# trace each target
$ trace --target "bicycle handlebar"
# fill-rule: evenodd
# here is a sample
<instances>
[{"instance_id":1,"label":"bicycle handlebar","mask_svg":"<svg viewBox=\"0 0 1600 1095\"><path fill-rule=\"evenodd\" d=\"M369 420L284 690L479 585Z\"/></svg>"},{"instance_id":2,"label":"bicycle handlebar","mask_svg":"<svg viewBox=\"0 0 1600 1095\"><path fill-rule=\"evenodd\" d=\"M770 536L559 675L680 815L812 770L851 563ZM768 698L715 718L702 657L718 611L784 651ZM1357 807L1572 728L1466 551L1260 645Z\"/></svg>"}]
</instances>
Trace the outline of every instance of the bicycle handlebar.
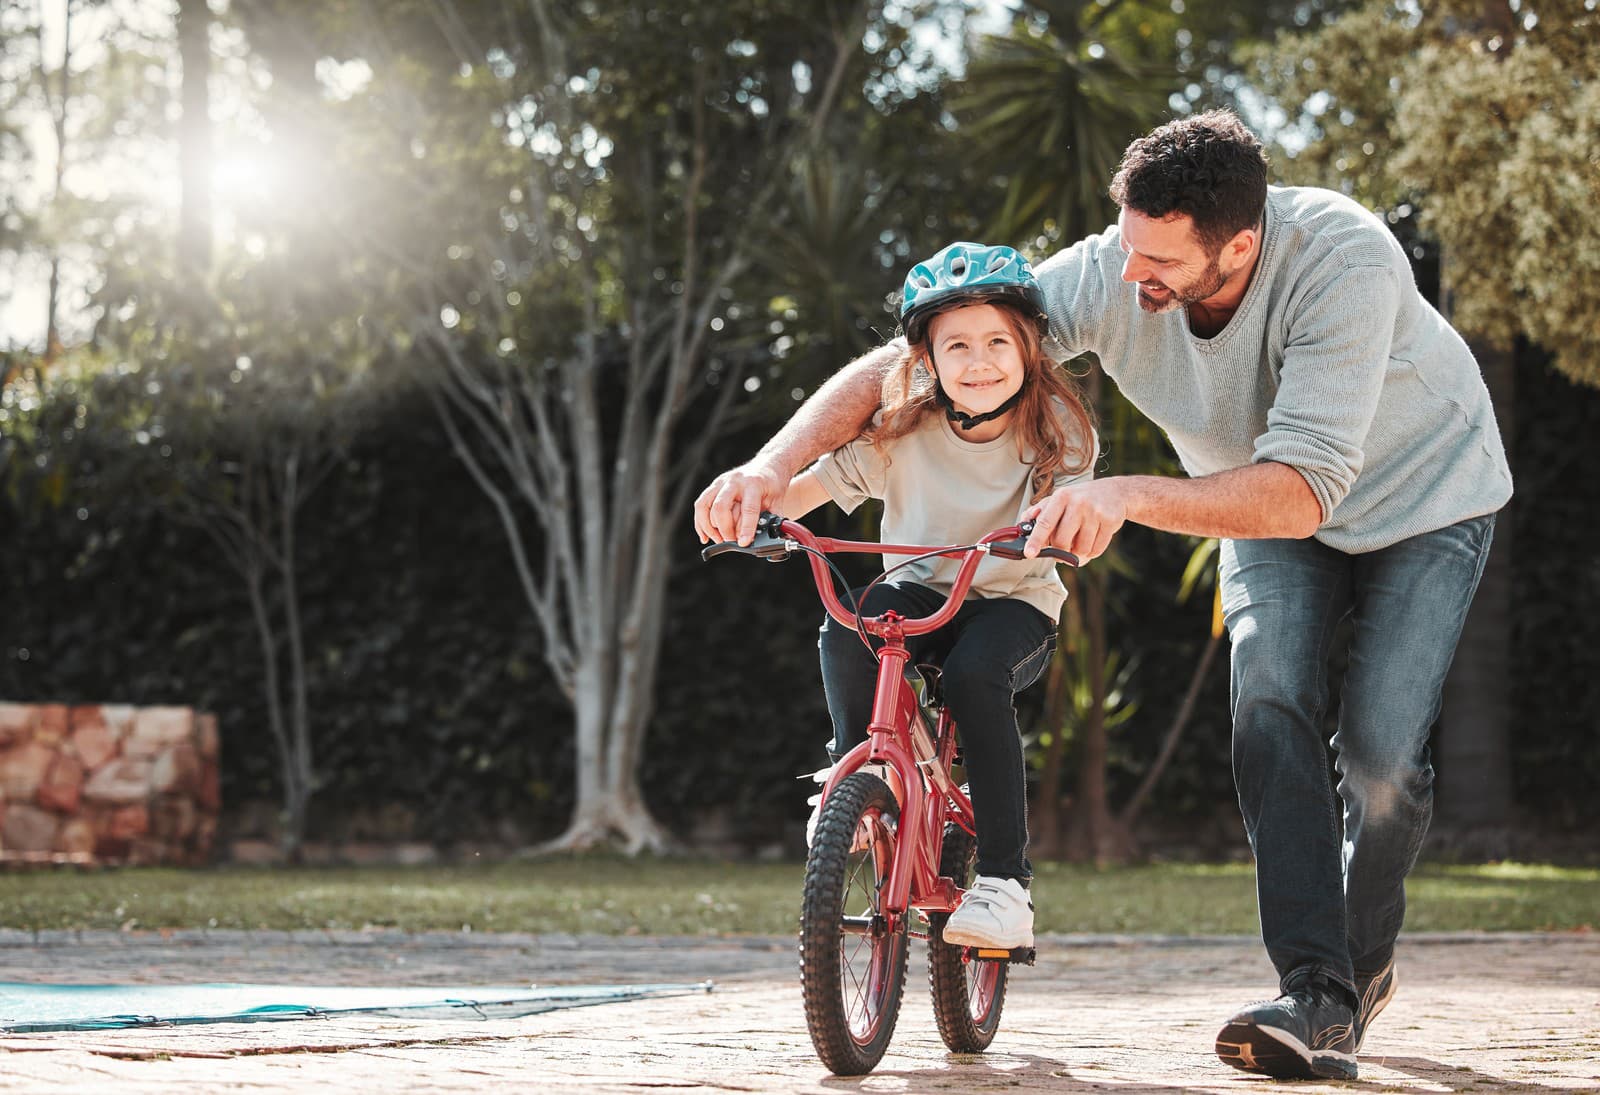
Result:
<instances>
[{"instance_id":1,"label":"bicycle handlebar","mask_svg":"<svg viewBox=\"0 0 1600 1095\"><path fill-rule=\"evenodd\" d=\"M904 635L924 634L942 627L952 618L967 594L982 554L990 554L1008 560L1024 560L1023 548L1034 524L1030 522L993 531L973 545L945 546L900 545L817 537L799 523L765 511L758 520L756 537L748 546L729 541L708 545L701 553L705 561L730 552L752 555L773 562L785 561L794 549L806 550L821 600L833 618L853 630L857 629L856 615L841 603L830 579L822 555L837 553L865 553L915 556L924 555L965 556L944 606L932 616L903 620L901 630ZM1070 552L1047 546L1039 554L1078 567L1082 561Z\"/></svg>"}]
</instances>

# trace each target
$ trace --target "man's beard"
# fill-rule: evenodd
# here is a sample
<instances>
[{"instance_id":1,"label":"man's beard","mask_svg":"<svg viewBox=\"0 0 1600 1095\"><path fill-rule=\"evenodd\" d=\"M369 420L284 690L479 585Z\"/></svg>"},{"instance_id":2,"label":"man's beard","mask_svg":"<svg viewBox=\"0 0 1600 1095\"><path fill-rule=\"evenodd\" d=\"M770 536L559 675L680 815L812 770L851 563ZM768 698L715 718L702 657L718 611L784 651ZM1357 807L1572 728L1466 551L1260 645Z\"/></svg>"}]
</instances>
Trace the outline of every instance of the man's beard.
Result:
<instances>
[{"instance_id":1,"label":"man's beard","mask_svg":"<svg viewBox=\"0 0 1600 1095\"><path fill-rule=\"evenodd\" d=\"M1141 282L1138 286L1137 297L1141 309L1150 314L1160 314L1177 310L1205 300L1217 293L1225 285L1227 277L1221 272L1217 257L1213 255L1207 268L1198 275L1193 282L1181 289L1176 289L1159 282ZM1148 297L1145 292L1146 285L1162 290L1158 298Z\"/></svg>"}]
</instances>

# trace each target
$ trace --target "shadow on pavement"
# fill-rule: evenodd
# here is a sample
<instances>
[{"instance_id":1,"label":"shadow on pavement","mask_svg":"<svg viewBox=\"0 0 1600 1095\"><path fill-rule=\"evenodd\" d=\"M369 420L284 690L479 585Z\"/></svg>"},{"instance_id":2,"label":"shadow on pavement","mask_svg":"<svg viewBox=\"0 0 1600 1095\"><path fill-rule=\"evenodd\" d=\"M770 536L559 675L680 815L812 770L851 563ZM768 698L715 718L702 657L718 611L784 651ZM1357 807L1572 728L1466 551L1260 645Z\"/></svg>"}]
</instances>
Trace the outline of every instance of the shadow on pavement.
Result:
<instances>
[{"instance_id":1,"label":"shadow on pavement","mask_svg":"<svg viewBox=\"0 0 1600 1095\"><path fill-rule=\"evenodd\" d=\"M1537 1095L1541 1093L1572 1090L1569 1086L1557 1083L1545 1084L1503 1078L1492 1074L1420 1057L1389 1057L1375 1058L1372 1062L1390 1070L1407 1073L1427 1083L1427 1087L1414 1089L1420 1091L1438 1091L1442 1086L1446 1091L1488 1090L1511 1095Z\"/></svg>"},{"instance_id":2,"label":"shadow on pavement","mask_svg":"<svg viewBox=\"0 0 1600 1095\"><path fill-rule=\"evenodd\" d=\"M1214 1076L1208 1065L1197 1065L1192 1076L1167 1082L1131 1082L1091 1066L1072 1066L1065 1060L1011 1051L1002 1056L951 1054L946 1058L949 1067L930 1069L878 1069L866 1076L822 1078L822 1087L843 1090L859 1089L874 1077L880 1086L886 1080L898 1080L907 1091L970 1091L1017 1087L1035 1091L1145 1093L1184 1091L1239 1085L1290 1089L1322 1088L1302 1081L1279 1081L1230 1071ZM1369 1087L1402 1095L1420 1095L1489 1090L1510 1095L1540 1095L1571 1089L1558 1083L1542 1084L1513 1080L1420 1057L1381 1057L1362 1060L1363 1078L1352 1083L1326 1081L1327 1086L1345 1090ZM1373 1075L1379 1069L1410 1074L1418 1083L1397 1082L1392 1075ZM1125 1060L1118 1071L1126 1075Z\"/></svg>"},{"instance_id":3,"label":"shadow on pavement","mask_svg":"<svg viewBox=\"0 0 1600 1095\"><path fill-rule=\"evenodd\" d=\"M915 1092L947 1090L965 1092L1019 1088L1031 1091L1062 1092L1115 1091L1121 1093L1192 1091L1209 1085L1201 1068L1191 1079L1168 1082L1129 1082L1091 1067L1073 1067L1065 1060L1009 1051L1002 1056L991 1057L980 1054L950 1054L945 1058L950 1067L935 1069L878 1069L869 1075L880 1080L892 1078L905 1084L903 1090ZM860 1087L869 1077L826 1077L819 1082L826 1088L850 1089Z\"/></svg>"}]
</instances>

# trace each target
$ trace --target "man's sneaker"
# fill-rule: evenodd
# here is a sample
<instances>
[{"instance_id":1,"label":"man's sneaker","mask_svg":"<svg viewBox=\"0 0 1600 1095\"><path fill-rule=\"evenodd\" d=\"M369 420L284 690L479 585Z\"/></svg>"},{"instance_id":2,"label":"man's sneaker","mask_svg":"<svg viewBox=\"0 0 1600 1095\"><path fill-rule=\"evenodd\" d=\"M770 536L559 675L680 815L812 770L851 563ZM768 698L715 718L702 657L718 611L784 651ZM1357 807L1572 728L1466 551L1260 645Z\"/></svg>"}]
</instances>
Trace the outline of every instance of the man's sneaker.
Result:
<instances>
[{"instance_id":1,"label":"man's sneaker","mask_svg":"<svg viewBox=\"0 0 1600 1095\"><path fill-rule=\"evenodd\" d=\"M1283 993L1276 1000L1250 1005L1231 1018L1216 1038L1217 1057L1236 1068L1281 1079L1356 1079L1354 1016L1346 988L1314 974L1304 966L1287 976Z\"/></svg>"},{"instance_id":2,"label":"man's sneaker","mask_svg":"<svg viewBox=\"0 0 1600 1095\"><path fill-rule=\"evenodd\" d=\"M946 923L941 934L945 943L1006 950L1033 946L1034 911L1028 892L1014 879L979 875L965 893L959 906Z\"/></svg>"},{"instance_id":3,"label":"man's sneaker","mask_svg":"<svg viewBox=\"0 0 1600 1095\"><path fill-rule=\"evenodd\" d=\"M819 819L823 793L820 787L825 784L834 771L833 766L829 766L810 773L804 774L797 778L804 780L808 779L819 785L819 790L805 800L811 809L806 825L805 834L806 845L808 849L812 846L816 827ZM897 790L899 781L888 764L881 763L865 764L858 771L877 776L887 784L898 800L902 797ZM857 845L851 851L862 850Z\"/></svg>"},{"instance_id":4,"label":"man's sneaker","mask_svg":"<svg viewBox=\"0 0 1600 1095\"><path fill-rule=\"evenodd\" d=\"M1356 985L1360 1000L1355 1022L1355 1050L1359 1051L1372 1021L1381 1013L1394 996L1397 983L1393 958L1375 974L1365 976L1357 974Z\"/></svg>"}]
</instances>

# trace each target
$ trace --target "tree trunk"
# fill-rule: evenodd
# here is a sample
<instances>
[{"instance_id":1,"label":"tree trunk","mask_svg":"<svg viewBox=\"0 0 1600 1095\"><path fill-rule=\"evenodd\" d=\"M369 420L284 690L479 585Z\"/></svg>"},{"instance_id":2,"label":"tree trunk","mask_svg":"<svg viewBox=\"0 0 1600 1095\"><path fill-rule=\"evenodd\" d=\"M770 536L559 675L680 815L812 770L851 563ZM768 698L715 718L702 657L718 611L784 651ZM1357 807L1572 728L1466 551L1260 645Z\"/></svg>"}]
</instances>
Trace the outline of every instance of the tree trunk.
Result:
<instances>
[{"instance_id":1,"label":"tree trunk","mask_svg":"<svg viewBox=\"0 0 1600 1095\"><path fill-rule=\"evenodd\" d=\"M1438 816L1441 823L1460 830L1499 828L1511 821L1510 700L1509 688L1513 511L1509 506L1497 520L1493 546L1445 685L1437 741L1439 767ZM1513 350L1500 350L1478 340L1467 339L1489 391L1508 458L1514 458L1515 391ZM1481 0L1476 26L1469 20L1450 33L1484 38L1494 59L1503 61L1513 47L1517 17L1509 0ZM1440 310L1447 320L1453 319L1452 255L1447 247L1440 247Z\"/></svg>"},{"instance_id":2,"label":"tree trunk","mask_svg":"<svg viewBox=\"0 0 1600 1095\"><path fill-rule=\"evenodd\" d=\"M1156 758L1147 771L1139 786L1119 814L1119 823L1131 833L1144 806L1176 750L1177 744L1193 713L1200 692L1208 676L1222 637L1221 632L1213 632L1209 637L1194 671L1182 702L1171 724Z\"/></svg>"},{"instance_id":3,"label":"tree trunk","mask_svg":"<svg viewBox=\"0 0 1600 1095\"><path fill-rule=\"evenodd\" d=\"M525 855L534 857L552 854L578 852L615 844L626 854L632 856L643 852L664 853L678 850L676 843L648 811L636 770L596 765L588 777L579 779L577 801L567 827L561 834L551 840L528 849ZM642 740L645 727L641 724L613 728L613 733Z\"/></svg>"},{"instance_id":4,"label":"tree trunk","mask_svg":"<svg viewBox=\"0 0 1600 1095\"><path fill-rule=\"evenodd\" d=\"M208 85L210 66L209 35L210 12L207 0L179 0L177 24L182 70L180 141L181 167L181 199L177 247L178 273L186 304L197 305L211 266L212 223L210 177L212 153Z\"/></svg>"},{"instance_id":5,"label":"tree trunk","mask_svg":"<svg viewBox=\"0 0 1600 1095\"><path fill-rule=\"evenodd\" d=\"M625 854L631 856L646 852L665 853L676 851L677 845L649 812L645 805L640 785L632 773L622 773L619 778L608 780L604 786L576 807L566 830L554 839L529 849L525 854L530 857L585 851L614 844Z\"/></svg>"},{"instance_id":6,"label":"tree trunk","mask_svg":"<svg viewBox=\"0 0 1600 1095\"><path fill-rule=\"evenodd\" d=\"M545 656L576 712L576 804L568 829L533 852L570 851L618 839L627 852L667 849L672 840L647 810L639 775L653 699L672 528L666 516L682 514L687 487L732 402L734 376L723 372L722 395L710 396L704 369L720 303L759 248L753 229L767 218L789 172L822 131L873 6L864 3L838 39L833 67L810 119L769 156L731 232L721 216L707 232L700 219L716 205L706 193L710 166L746 152L718 138L705 58L688 69L692 77L678 94L683 128L659 146L654 122L618 142L609 170L620 193L638 202L645 215L616 235L601 231L578 258L553 245L588 215L570 221L586 199L537 160L530 161L525 207L531 230L486 242L485 255L502 255L501 270L517 268L519 252L568 273L581 309L582 333L547 355L557 366L547 370L482 359L439 330L428 340L448 373L434 400L454 451L500 515L525 596L546 640ZM553 89L567 83L566 45L548 4L534 0L539 49ZM481 304L501 322L520 318L491 265L483 266ZM558 92L539 102L540 110L558 128L577 131L569 97ZM543 575L535 575L519 514L530 516L542 537ZM602 310L602 279L622 291L616 315L631 317L625 329ZM617 272L669 269L675 272L669 293L651 279ZM651 215L659 196L678 192L676 218ZM698 400L711 401L711 411L686 432L683 417ZM599 382L614 367L626 375L619 387ZM436 316L441 300L427 299L421 314ZM601 399L619 396L614 420ZM470 428L480 445L467 445L460 423ZM661 177L665 149L674 181ZM555 191L572 203L550 200Z\"/></svg>"},{"instance_id":7,"label":"tree trunk","mask_svg":"<svg viewBox=\"0 0 1600 1095\"><path fill-rule=\"evenodd\" d=\"M1062 777L1067 739L1068 693L1069 684L1067 669L1073 633L1077 605L1069 603L1068 612L1060 630L1058 645L1047 680L1043 724L1050 737L1036 787L1035 799L1029 816L1030 846L1034 857L1043 860L1058 858L1062 847Z\"/></svg>"},{"instance_id":8,"label":"tree trunk","mask_svg":"<svg viewBox=\"0 0 1600 1095\"><path fill-rule=\"evenodd\" d=\"M56 154L51 202L52 208L60 205L67 152L66 122L70 90L70 65L72 53L72 26L73 0L67 0L63 5L63 44L57 91L52 95L48 92L49 75L42 73L42 81L47 90L46 96L52 108L52 123L56 144ZM63 350L59 327L60 297L60 256L58 247L51 255L47 294L47 313L46 336L43 358L46 364L53 362ZM45 63L43 55L43 22L41 18L39 35L41 69Z\"/></svg>"},{"instance_id":9,"label":"tree trunk","mask_svg":"<svg viewBox=\"0 0 1600 1095\"><path fill-rule=\"evenodd\" d=\"M1109 807L1107 784L1108 747L1106 721L1108 656L1105 583L1110 580L1111 570L1104 565L1091 575L1071 569L1066 575L1070 601L1077 600L1077 610L1071 617L1078 633L1075 642L1087 644L1086 660L1090 689L1088 708L1080 713L1083 722L1077 748L1078 772L1075 792L1060 833L1061 851L1069 861L1102 863L1127 861L1137 851L1130 833L1118 820ZM1085 399L1098 411L1102 408L1103 372L1098 366L1090 370L1085 383Z\"/></svg>"},{"instance_id":10,"label":"tree trunk","mask_svg":"<svg viewBox=\"0 0 1600 1095\"><path fill-rule=\"evenodd\" d=\"M201 498L191 511L245 584L261 654L266 721L279 762L282 799L280 843L291 862L300 862L309 805L315 791L303 631L299 609L296 567L295 516L303 500L298 456L286 462L282 479L249 465L240 477L238 498L223 503ZM276 573L284 603L283 632L279 632L269 597L269 578ZM288 642L287 692L280 641Z\"/></svg>"},{"instance_id":11,"label":"tree trunk","mask_svg":"<svg viewBox=\"0 0 1600 1095\"><path fill-rule=\"evenodd\" d=\"M1108 647L1106 633L1106 607L1103 587L1099 582L1085 581L1077 583L1083 594L1091 696L1079 749L1079 767L1076 796L1068 813L1064 843L1066 857L1073 862L1118 863L1133 858L1137 850L1131 835L1109 809L1107 786L1108 739L1106 721Z\"/></svg>"},{"instance_id":12,"label":"tree trunk","mask_svg":"<svg viewBox=\"0 0 1600 1095\"><path fill-rule=\"evenodd\" d=\"M268 725L278 752L283 798L281 844L290 861L298 861L304 828L305 799L291 745L291 736L283 710L280 671L276 637L264 589L264 563L258 557L243 560L245 580L262 655L264 692Z\"/></svg>"},{"instance_id":13,"label":"tree trunk","mask_svg":"<svg viewBox=\"0 0 1600 1095\"><path fill-rule=\"evenodd\" d=\"M286 804L292 823L289 834L291 855L297 862L305 834L307 810L317 787L313 762L304 638L298 596L296 533L296 517L301 502L298 452L282 458L282 479L278 481L280 579L283 589L285 630L289 646L290 696L290 717L289 736L291 763L295 776L293 795Z\"/></svg>"},{"instance_id":14,"label":"tree trunk","mask_svg":"<svg viewBox=\"0 0 1600 1095\"><path fill-rule=\"evenodd\" d=\"M577 801L566 831L529 851L533 855L582 851L616 842L627 855L676 851L676 843L648 811L639 777L644 741L648 729L659 647L652 637L659 635L663 601L665 559L657 553L655 562L634 575L651 586L642 606L643 619L624 623L618 634L601 636L599 646L614 653L602 660L589 657L581 668L575 706L578 712L578 762Z\"/></svg>"},{"instance_id":15,"label":"tree trunk","mask_svg":"<svg viewBox=\"0 0 1600 1095\"><path fill-rule=\"evenodd\" d=\"M1512 821L1511 749L1509 740L1512 715L1510 672L1511 657L1513 534L1515 501L1497 519L1492 548L1445 685L1438 742L1440 768L1439 811L1441 822L1457 829L1490 829L1504 827ZM1473 349L1491 393L1508 455L1513 451L1515 398L1514 353L1474 343Z\"/></svg>"}]
</instances>

